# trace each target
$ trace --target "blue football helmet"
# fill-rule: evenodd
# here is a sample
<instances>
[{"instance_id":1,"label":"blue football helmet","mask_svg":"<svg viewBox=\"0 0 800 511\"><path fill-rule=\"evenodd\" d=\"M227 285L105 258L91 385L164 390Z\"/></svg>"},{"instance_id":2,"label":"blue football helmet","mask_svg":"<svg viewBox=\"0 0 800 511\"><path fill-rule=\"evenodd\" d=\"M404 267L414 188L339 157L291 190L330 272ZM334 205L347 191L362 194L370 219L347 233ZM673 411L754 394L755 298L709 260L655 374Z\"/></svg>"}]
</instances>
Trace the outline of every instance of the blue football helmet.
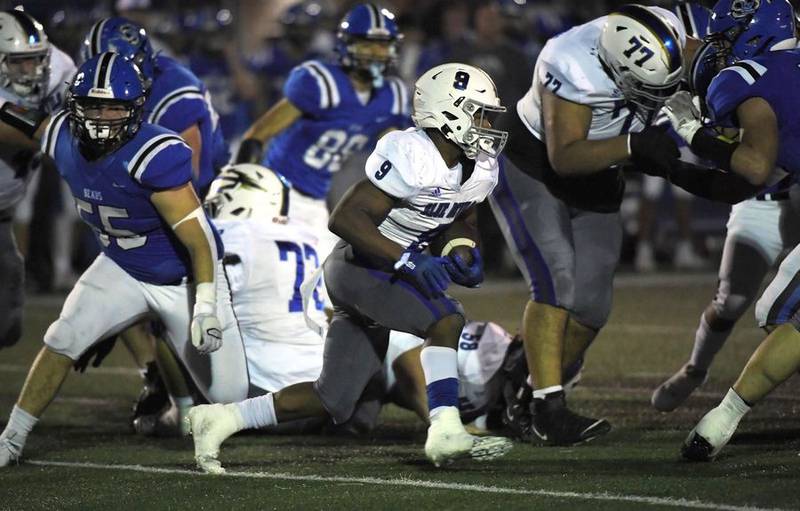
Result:
<instances>
[{"instance_id":1,"label":"blue football helmet","mask_svg":"<svg viewBox=\"0 0 800 511\"><path fill-rule=\"evenodd\" d=\"M795 17L793 8L789 0L721 0L714 6L709 23L709 32L704 44L697 52L690 73L690 84L693 92L704 98L711 80L722 69L740 60L756 57L767 51L795 48L797 41L795 31Z\"/></svg>"},{"instance_id":2,"label":"blue football helmet","mask_svg":"<svg viewBox=\"0 0 800 511\"><path fill-rule=\"evenodd\" d=\"M81 52L84 62L101 53L109 51L117 53L134 62L142 74L145 80L145 88L149 88L155 74L155 53L151 45L147 34L144 28L138 24L124 17L109 17L101 20L94 24L84 39Z\"/></svg>"},{"instance_id":3,"label":"blue football helmet","mask_svg":"<svg viewBox=\"0 0 800 511\"><path fill-rule=\"evenodd\" d=\"M115 52L104 52L91 58L80 66L69 89L66 103L68 107L71 130L84 148L89 149L93 156L101 156L114 150L136 134L141 124L145 93L141 74L135 64Z\"/></svg>"},{"instance_id":4,"label":"blue football helmet","mask_svg":"<svg viewBox=\"0 0 800 511\"><path fill-rule=\"evenodd\" d=\"M336 48L343 66L357 71L372 81L373 87L380 87L383 83L383 75L387 68L395 62L397 57L397 44L402 38L395 20L394 14L384 8L380 8L370 3L364 3L356 6L347 13L339 25ZM388 50L385 56L379 57L373 54L364 53L358 42L370 41L385 42L388 46Z\"/></svg>"}]
</instances>

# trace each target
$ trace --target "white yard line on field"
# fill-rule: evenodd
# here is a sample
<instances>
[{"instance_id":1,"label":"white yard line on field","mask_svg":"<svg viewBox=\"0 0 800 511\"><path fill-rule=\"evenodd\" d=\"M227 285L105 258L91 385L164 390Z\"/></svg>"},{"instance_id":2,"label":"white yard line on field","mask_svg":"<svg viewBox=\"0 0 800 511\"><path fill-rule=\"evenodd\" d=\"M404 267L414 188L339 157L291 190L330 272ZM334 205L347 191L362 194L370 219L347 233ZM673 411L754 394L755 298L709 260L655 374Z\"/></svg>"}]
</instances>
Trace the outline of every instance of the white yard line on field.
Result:
<instances>
[{"instance_id":1,"label":"white yard line on field","mask_svg":"<svg viewBox=\"0 0 800 511\"><path fill-rule=\"evenodd\" d=\"M776 508L764 508L723 504L694 500L605 493L556 491L541 489L521 489L475 484L453 483L405 478L390 478L330 476L312 475L300 475L285 473L263 472L234 472L228 471L223 477L251 479L264 479L294 481L373 485L378 486L392 486L464 491L489 494L528 495L561 499L573 499L593 501L608 501L625 502L656 506L677 507L687 509L705 509L727 511L782 511ZM161 468L138 465L105 464L81 462L39 461L32 460L26 462L31 465L83 469L116 470L154 474L167 474L210 477L194 470Z\"/></svg>"}]
</instances>

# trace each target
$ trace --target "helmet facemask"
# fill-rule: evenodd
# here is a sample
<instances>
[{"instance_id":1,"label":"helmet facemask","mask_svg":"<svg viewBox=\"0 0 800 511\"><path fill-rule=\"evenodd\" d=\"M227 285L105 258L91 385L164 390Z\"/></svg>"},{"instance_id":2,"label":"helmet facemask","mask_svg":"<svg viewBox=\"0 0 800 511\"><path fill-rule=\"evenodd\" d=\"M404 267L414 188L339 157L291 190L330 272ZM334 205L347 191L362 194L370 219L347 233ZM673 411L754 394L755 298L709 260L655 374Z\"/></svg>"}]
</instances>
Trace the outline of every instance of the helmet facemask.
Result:
<instances>
[{"instance_id":1,"label":"helmet facemask","mask_svg":"<svg viewBox=\"0 0 800 511\"><path fill-rule=\"evenodd\" d=\"M27 101L38 105L46 95L50 69L50 48L36 52L10 53L0 55L0 75L3 79L3 86L12 90L16 94Z\"/></svg>"},{"instance_id":2,"label":"helmet facemask","mask_svg":"<svg viewBox=\"0 0 800 511\"><path fill-rule=\"evenodd\" d=\"M622 92L625 99L636 107L636 114L643 122L648 123L653 114L659 110L667 99L678 90L680 83L680 76L671 82L660 86L656 86L647 84L628 73L620 73L615 81L616 84Z\"/></svg>"},{"instance_id":3,"label":"helmet facemask","mask_svg":"<svg viewBox=\"0 0 800 511\"><path fill-rule=\"evenodd\" d=\"M70 119L73 132L83 146L90 150L93 155L98 156L112 152L133 136L141 125L143 98L139 98L134 101L88 97L73 97L69 99Z\"/></svg>"},{"instance_id":4,"label":"helmet facemask","mask_svg":"<svg viewBox=\"0 0 800 511\"><path fill-rule=\"evenodd\" d=\"M508 132L491 128L498 114L506 111L505 106L491 106L467 99L461 104L461 108L471 119L471 125L461 137L453 140L464 150L466 156L471 159L475 159L480 152L492 158L497 158L507 142Z\"/></svg>"},{"instance_id":5,"label":"helmet facemask","mask_svg":"<svg viewBox=\"0 0 800 511\"><path fill-rule=\"evenodd\" d=\"M345 55L341 61L344 66L352 69L365 81L371 82L373 88L379 88L383 86L385 72L396 63L398 51L396 38L380 38L344 37Z\"/></svg>"}]
</instances>

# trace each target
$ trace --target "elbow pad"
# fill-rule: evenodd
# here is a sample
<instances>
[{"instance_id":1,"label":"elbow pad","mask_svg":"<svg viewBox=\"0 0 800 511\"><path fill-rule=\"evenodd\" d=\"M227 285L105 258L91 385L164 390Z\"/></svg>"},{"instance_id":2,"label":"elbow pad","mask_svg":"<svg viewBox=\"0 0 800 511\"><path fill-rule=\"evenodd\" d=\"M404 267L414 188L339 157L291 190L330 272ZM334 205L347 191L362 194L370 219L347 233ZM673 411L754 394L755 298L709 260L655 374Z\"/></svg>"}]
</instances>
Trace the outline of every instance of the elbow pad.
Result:
<instances>
[{"instance_id":1,"label":"elbow pad","mask_svg":"<svg viewBox=\"0 0 800 511\"><path fill-rule=\"evenodd\" d=\"M19 106L9 102L5 102L0 108L0 121L20 131L30 138L33 139L36 132L44 120L48 118L47 114L37 109L31 109Z\"/></svg>"},{"instance_id":2,"label":"elbow pad","mask_svg":"<svg viewBox=\"0 0 800 511\"><path fill-rule=\"evenodd\" d=\"M234 164L245 163L260 163L263 155L264 145L261 141L255 139L250 138L242 140L233 162Z\"/></svg>"}]
</instances>

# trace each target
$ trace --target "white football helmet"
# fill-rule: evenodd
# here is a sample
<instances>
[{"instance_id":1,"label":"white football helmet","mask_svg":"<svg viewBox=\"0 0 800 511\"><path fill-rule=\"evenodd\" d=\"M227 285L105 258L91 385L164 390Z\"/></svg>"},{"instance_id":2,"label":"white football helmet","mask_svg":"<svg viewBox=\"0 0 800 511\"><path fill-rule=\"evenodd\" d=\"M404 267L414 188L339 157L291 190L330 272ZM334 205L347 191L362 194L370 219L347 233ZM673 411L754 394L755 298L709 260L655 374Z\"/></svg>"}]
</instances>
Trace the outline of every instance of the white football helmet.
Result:
<instances>
[{"instance_id":1,"label":"white football helmet","mask_svg":"<svg viewBox=\"0 0 800 511\"><path fill-rule=\"evenodd\" d=\"M0 11L0 85L33 104L37 106L46 95L50 68L50 44L41 24L22 10Z\"/></svg>"},{"instance_id":2,"label":"white football helmet","mask_svg":"<svg viewBox=\"0 0 800 511\"><path fill-rule=\"evenodd\" d=\"M288 213L290 185L286 180L271 170L258 164L243 163L225 167L212 183L204 203L212 218L222 220L261 219L269 221L279 220L285 221Z\"/></svg>"},{"instance_id":3,"label":"white football helmet","mask_svg":"<svg viewBox=\"0 0 800 511\"><path fill-rule=\"evenodd\" d=\"M488 124L495 113L505 112L506 108L501 105L495 84L487 73L473 66L459 63L447 63L435 67L425 72L415 84L412 119L417 127L437 129L448 139L461 147L467 157L473 159L481 152L496 158L503 149L508 136L507 132L490 128Z\"/></svg>"},{"instance_id":4,"label":"white football helmet","mask_svg":"<svg viewBox=\"0 0 800 511\"><path fill-rule=\"evenodd\" d=\"M683 75L683 48L685 44L685 30L681 30L680 23L669 11L628 3L609 14L601 35L598 50L599 56L606 70L628 101L638 107L639 116L647 116L661 107L665 99L675 92Z\"/></svg>"}]
</instances>

